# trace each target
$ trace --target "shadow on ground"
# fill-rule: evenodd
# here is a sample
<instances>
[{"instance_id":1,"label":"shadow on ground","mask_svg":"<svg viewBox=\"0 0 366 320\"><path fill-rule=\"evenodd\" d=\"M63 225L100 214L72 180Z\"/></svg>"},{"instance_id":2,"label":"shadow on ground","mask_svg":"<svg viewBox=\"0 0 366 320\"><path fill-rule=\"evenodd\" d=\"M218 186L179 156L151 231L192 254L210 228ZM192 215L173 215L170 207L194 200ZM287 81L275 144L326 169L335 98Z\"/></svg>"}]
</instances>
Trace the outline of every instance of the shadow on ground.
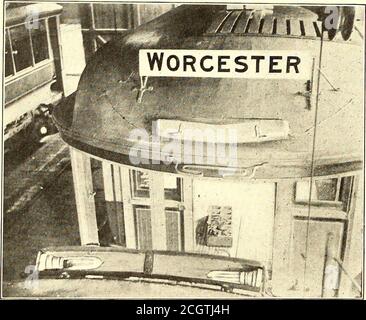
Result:
<instances>
[{"instance_id":1,"label":"shadow on ground","mask_svg":"<svg viewBox=\"0 0 366 320\"><path fill-rule=\"evenodd\" d=\"M77 217L71 171L69 167L59 177L50 188L43 191L40 196L27 209L15 212L4 217L4 243L3 250L4 256L3 271L4 281L20 280L20 274L25 271L26 267L35 263L37 252L42 248L50 246L79 245L80 243L78 231Z\"/></svg>"}]
</instances>

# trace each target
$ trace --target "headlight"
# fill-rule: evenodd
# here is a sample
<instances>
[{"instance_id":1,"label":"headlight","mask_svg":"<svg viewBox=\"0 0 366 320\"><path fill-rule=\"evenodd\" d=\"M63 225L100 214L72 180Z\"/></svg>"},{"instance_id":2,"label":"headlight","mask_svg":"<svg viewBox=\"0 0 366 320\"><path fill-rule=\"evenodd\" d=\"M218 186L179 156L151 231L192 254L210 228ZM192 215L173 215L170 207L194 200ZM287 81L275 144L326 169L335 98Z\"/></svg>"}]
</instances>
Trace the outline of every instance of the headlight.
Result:
<instances>
[{"instance_id":1,"label":"headlight","mask_svg":"<svg viewBox=\"0 0 366 320\"><path fill-rule=\"evenodd\" d=\"M97 257L84 256L70 257L62 257L56 256L46 253L40 253L37 258L37 267L38 271L51 270L63 270L61 269L70 270L89 270L98 268L103 264L102 260Z\"/></svg>"},{"instance_id":2,"label":"headlight","mask_svg":"<svg viewBox=\"0 0 366 320\"><path fill-rule=\"evenodd\" d=\"M246 285L254 287L261 287L263 280L263 276L262 269L257 269L252 271L224 271L226 270L218 271L212 271L207 274L207 277L213 280L231 283Z\"/></svg>"}]
</instances>

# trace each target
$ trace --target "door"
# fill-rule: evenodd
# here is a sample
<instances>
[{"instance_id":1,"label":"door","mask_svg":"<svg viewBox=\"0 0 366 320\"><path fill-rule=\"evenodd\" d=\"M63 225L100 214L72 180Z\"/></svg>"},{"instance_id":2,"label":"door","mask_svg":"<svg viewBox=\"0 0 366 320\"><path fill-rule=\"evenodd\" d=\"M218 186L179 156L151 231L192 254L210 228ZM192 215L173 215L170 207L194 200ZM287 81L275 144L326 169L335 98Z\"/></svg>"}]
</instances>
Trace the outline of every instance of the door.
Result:
<instances>
[{"instance_id":1,"label":"door","mask_svg":"<svg viewBox=\"0 0 366 320\"><path fill-rule=\"evenodd\" d=\"M152 250L153 248L152 238L151 219L151 211L149 208L137 207L135 209L135 216L137 235L137 243L138 249L143 250Z\"/></svg>"},{"instance_id":2,"label":"door","mask_svg":"<svg viewBox=\"0 0 366 320\"><path fill-rule=\"evenodd\" d=\"M333 237L332 244L335 256L340 257L341 246L343 234L344 224L342 221L318 219L309 221L308 237L308 242L306 243L307 232L307 219L302 220L298 219L294 219L293 227L292 246L292 253L291 266L293 278L293 290L299 291L307 296L320 297L322 293L322 288L327 240L330 233ZM306 244L308 246L306 266L305 265ZM305 276L305 288L304 285L304 274Z\"/></svg>"}]
</instances>

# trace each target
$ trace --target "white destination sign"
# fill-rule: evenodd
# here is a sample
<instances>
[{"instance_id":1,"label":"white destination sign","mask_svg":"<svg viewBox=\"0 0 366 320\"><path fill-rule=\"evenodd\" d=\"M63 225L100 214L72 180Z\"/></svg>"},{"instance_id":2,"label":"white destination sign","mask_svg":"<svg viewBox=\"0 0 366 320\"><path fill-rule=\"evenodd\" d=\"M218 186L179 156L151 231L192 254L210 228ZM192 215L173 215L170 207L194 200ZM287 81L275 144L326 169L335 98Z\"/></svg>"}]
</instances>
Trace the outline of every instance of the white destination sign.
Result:
<instances>
[{"instance_id":1,"label":"white destination sign","mask_svg":"<svg viewBox=\"0 0 366 320\"><path fill-rule=\"evenodd\" d=\"M222 78L283 79L309 79L312 71L312 58L308 52L300 51L274 50L167 50L141 49L139 52L139 68L140 76L173 77L199 77Z\"/></svg>"}]
</instances>

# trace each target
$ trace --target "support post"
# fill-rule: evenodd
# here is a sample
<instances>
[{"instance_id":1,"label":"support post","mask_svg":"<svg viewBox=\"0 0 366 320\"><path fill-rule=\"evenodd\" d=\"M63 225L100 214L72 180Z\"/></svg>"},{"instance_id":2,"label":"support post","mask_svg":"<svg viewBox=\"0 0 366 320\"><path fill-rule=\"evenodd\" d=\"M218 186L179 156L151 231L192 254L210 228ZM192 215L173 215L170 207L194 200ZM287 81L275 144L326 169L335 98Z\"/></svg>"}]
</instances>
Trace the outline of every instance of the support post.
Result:
<instances>
[{"instance_id":1,"label":"support post","mask_svg":"<svg viewBox=\"0 0 366 320\"><path fill-rule=\"evenodd\" d=\"M90 159L87 155L76 149L70 147L70 153L73 177L78 219L81 245L85 245L92 244L99 245L99 240L97 223L93 189L91 166Z\"/></svg>"}]
</instances>

